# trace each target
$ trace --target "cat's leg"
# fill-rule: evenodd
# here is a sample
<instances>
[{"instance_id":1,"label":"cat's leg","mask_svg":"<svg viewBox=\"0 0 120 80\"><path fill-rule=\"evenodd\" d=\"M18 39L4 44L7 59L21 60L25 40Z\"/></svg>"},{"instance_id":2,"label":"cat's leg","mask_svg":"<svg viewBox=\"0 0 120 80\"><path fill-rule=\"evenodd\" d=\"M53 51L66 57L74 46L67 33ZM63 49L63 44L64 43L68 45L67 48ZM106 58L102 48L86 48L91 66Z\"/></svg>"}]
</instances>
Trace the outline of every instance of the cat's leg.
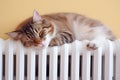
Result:
<instances>
[{"instance_id":1,"label":"cat's leg","mask_svg":"<svg viewBox=\"0 0 120 80\"><path fill-rule=\"evenodd\" d=\"M92 40L87 42L86 46L88 50L95 50L99 48L100 47L104 48L104 44L106 43L106 38L104 37L96 37L96 38Z\"/></svg>"}]
</instances>

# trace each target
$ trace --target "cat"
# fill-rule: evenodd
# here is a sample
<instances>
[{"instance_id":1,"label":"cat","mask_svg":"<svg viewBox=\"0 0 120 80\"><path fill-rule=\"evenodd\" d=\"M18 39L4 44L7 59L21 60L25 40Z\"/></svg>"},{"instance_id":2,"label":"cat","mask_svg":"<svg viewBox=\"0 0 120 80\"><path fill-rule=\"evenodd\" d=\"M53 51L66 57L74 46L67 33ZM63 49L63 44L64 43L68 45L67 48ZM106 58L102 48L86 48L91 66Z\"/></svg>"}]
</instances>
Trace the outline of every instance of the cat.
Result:
<instances>
[{"instance_id":1,"label":"cat","mask_svg":"<svg viewBox=\"0 0 120 80\"><path fill-rule=\"evenodd\" d=\"M15 40L20 40L25 47L38 46L43 47L41 48L48 47L59 46L64 44L67 43L71 43L76 40L82 41L84 40L88 40L88 42L86 45L88 48L93 49L97 49L101 43L99 43L105 40L106 39L113 40L117 39L116 38L110 29L109 29L103 24L99 21L89 18L79 14L73 13L56 13L44 15L40 15L36 10L34 10L33 15L33 17L31 17L20 24L21 25L17 27L16 30L11 32L7 33L9 36Z\"/></svg>"}]
</instances>

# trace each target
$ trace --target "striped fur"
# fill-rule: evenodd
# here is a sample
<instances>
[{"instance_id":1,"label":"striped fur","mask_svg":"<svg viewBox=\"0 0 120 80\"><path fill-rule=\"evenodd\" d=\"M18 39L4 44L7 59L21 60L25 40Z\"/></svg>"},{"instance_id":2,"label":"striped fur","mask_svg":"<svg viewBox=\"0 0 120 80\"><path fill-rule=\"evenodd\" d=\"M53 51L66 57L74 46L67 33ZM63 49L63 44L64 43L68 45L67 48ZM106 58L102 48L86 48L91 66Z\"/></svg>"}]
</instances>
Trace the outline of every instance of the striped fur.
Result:
<instances>
[{"instance_id":1,"label":"striped fur","mask_svg":"<svg viewBox=\"0 0 120 80\"><path fill-rule=\"evenodd\" d=\"M114 40L115 40L115 37L111 31L105 25L98 21L93 19L91 19L81 15L73 13L59 13L51 14L40 16L38 12L36 11L34 11L33 19L32 17L28 19L18 26L16 30L12 32L11 32L7 34L13 38L13 39L17 40L21 40L21 41L24 45L24 46L28 47L33 46L39 46L39 45L43 47L44 46L51 46L49 47L55 46L62 45L66 43L70 43L74 41L75 40L93 40L99 38Z\"/></svg>"},{"instance_id":2,"label":"striped fur","mask_svg":"<svg viewBox=\"0 0 120 80\"><path fill-rule=\"evenodd\" d=\"M52 39L49 45L50 46L55 46L62 45L66 43L70 43L74 41L73 35L67 32L62 32L57 35L56 36L56 37Z\"/></svg>"}]
</instances>

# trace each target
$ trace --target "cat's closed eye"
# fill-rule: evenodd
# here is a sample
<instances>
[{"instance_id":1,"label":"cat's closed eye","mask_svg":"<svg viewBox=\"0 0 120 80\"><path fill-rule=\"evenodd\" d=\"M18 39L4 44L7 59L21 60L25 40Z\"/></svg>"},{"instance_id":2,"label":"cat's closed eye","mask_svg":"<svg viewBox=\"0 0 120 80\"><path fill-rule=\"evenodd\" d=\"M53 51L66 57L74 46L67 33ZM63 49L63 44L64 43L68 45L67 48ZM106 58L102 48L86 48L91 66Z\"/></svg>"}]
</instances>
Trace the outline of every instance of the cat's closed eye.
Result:
<instances>
[{"instance_id":1,"label":"cat's closed eye","mask_svg":"<svg viewBox=\"0 0 120 80\"><path fill-rule=\"evenodd\" d=\"M42 30L39 34L39 37L42 38L44 37L44 32Z\"/></svg>"},{"instance_id":2,"label":"cat's closed eye","mask_svg":"<svg viewBox=\"0 0 120 80\"><path fill-rule=\"evenodd\" d=\"M34 29L34 32L37 33L38 31L38 29Z\"/></svg>"},{"instance_id":3,"label":"cat's closed eye","mask_svg":"<svg viewBox=\"0 0 120 80\"><path fill-rule=\"evenodd\" d=\"M41 28L43 29L50 28L48 26L44 26L44 27Z\"/></svg>"},{"instance_id":4,"label":"cat's closed eye","mask_svg":"<svg viewBox=\"0 0 120 80\"><path fill-rule=\"evenodd\" d=\"M31 36L30 34L29 34L27 34L27 38L29 38L30 40Z\"/></svg>"}]
</instances>

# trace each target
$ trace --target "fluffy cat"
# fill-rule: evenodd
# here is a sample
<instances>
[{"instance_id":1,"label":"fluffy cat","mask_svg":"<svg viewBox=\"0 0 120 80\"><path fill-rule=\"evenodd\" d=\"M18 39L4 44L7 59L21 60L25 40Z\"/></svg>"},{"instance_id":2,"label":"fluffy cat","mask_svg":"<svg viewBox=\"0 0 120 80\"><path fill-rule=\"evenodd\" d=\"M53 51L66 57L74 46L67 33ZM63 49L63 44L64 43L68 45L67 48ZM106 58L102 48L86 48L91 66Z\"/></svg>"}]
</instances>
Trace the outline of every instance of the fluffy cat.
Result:
<instances>
[{"instance_id":1,"label":"fluffy cat","mask_svg":"<svg viewBox=\"0 0 120 80\"><path fill-rule=\"evenodd\" d=\"M51 46L49 47L62 45L66 43L70 43L74 41L75 40L81 40L79 41L85 40L89 40L89 41L86 46L89 48L94 49L95 49L101 45L100 41L101 42L105 40L105 39L114 40L115 40L115 36L113 34L105 25L98 21L93 19L91 19L81 15L73 13L56 13L52 14L44 15L41 16L37 11L34 11L33 16L25 21L14 31L8 33L8 35L14 39L15 40L20 40L23 44L23 45L27 47L34 46L46 47Z\"/></svg>"}]
</instances>

